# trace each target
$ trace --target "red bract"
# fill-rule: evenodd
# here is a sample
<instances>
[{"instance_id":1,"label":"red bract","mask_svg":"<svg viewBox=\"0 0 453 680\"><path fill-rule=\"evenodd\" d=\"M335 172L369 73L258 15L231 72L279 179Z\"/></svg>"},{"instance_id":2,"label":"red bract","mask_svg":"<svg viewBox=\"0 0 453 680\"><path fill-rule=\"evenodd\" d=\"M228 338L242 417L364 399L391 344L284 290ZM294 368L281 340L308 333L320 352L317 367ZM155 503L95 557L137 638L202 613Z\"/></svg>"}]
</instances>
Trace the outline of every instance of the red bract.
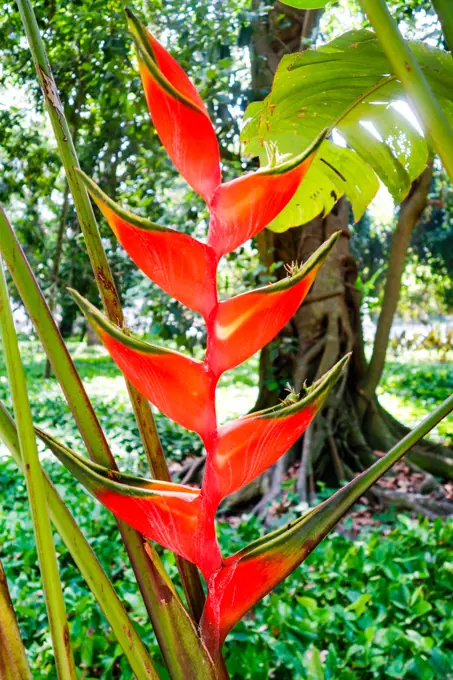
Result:
<instances>
[{"instance_id":1,"label":"red bract","mask_svg":"<svg viewBox=\"0 0 453 680\"><path fill-rule=\"evenodd\" d=\"M256 172L248 174L219 186L214 195L210 205L211 213L208 242L214 249L219 257L234 250L245 241L254 236L265 227L279 214L296 192L313 159L315 151L312 147L290 163L268 168L262 168Z\"/></svg>"},{"instance_id":2,"label":"red bract","mask_svg":"<svg viewBox=\"0 0 453 680\"><path fill-rule=\"evenodd\" d=\"M332 387L340 376L346 360L341 361L303 395L275 408L245 416L218 428L215 407L215 388L220 375L257 352L279 332L300 306L339 235L335 233L300 269L295 267L291 276L278 282L219 303L215 272L220 258L263 229L288 203L303 178L323 137L316 140L312 147L290 162L271 163L268 167L221 185L218 145L204 103L180 67L135 18L129 13L148 105L159 136L175 164L193 188L205 198L211 214L207 245L187 235L136 216L116 205L86 176L79 174L116 236L137 265L169 294L203 315L207 326L207 351L203 363L174 351L155 346L135 338L106 319L98 310L76 293L72 293L113 358L128 380L150 401L173 420L201 435L206 449L206 471L201 490L177 484L143 480L99 467L48 439L49 446L98 499L116 515L147 536L197 565L204 575L209 591L201 631L212 653L216 654L225 636L241 615L293 568L303 551L295 538L290 553L273 537L262 540L223 562L216 539L215 514L220 500L252 481L272 464L299 438L322 405Z\"/></svg>"},{"instance_id":3,"label":"red bract","mask_svg":"<svg viewBox=\"0 0 453 680\"><path fill-rule=\"evenodd\" d=\"M269 342L285 325L295 313L307 294L319 270L340 234L336 233L318 249L299 271L286 279L273 284L235 297L219 304L208 322L208 335L207 360L215 375L219 375L223 372L238 365L247 359Z\"/></svg>"},{"instance_id":4,"label":"red bract","mask_svg":"<svg viewBox=\"0 0 453 680\"><path fill-rule=\"evenodd\" d=\"M192 187L209 203L221 180L219 151L216 135L204 104L195 88L179 65L140 23L128 11L129 23L137 48L138 61L146 98L150 113L163 144L176 167Z\"/></svg>"},{"instance_id":5,"label":"red bract","mask_svg":"<svg viewBox=\"0 0 453 680\"><path fill-rule=\"evenodd\" d=\"M150 401L169 417L188 429L195 431L205 440L215 433L216 425L214 397L215 383L208 365L190 358L180 353L147 343L130 336L113 324L90 303L74 291L70 291L112 357L129 381Z\"/></svg>"},{"instance_id":6,"label":"red bract","mask_svg":"<svg viewBox=\"0 0 453 680\"><path fill-rule=\"evenodd\" d=\"M151 222L123 209L117 205L91 180L82 172L77 172L114 233L126 251L141 270L167 293L188 307L199 312L207 319L217 302L216 277L217 258L213 249L184 233Z\"/></svg>"},{"instance_id":7,"label":"red bract","mask_svg":"<svg viewBox=\"0 0 453 680\"><path fill-rule=\"evenodd\" d=\"M107 469L80 456L42 431L38 431L39 436L74 475L92 494L119 518L141 533L198 565L204 575L208 577L221 567L222 562L214 525L202 504L200 490L179 484L154 480L149 480Z\"/></svg>"},{"instance_id":8,"label":"red bract","mask_svg":"<svg viewBox=\"0 0 453 680\"><path fill-rule=\"evenodd\" d=\"M300 437L321 407L332 385L339 379L344 363L340 362L311 388L306 397L288 405L283 405L253 413L220 427L207 460L206 472L202 491L210 498L215 498L217 503L226 496L245 486L277 461Z\"/></svg>"}]
</instances>

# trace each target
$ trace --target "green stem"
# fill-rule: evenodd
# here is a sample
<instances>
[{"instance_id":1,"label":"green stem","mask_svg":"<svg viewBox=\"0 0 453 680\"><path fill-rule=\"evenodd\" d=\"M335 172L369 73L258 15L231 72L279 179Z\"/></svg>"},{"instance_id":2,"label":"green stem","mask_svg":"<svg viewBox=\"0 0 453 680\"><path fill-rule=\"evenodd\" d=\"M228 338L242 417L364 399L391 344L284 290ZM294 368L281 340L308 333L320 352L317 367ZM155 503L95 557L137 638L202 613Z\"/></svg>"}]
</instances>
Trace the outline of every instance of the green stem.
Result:
<instances>
[{"instance_id":1,"label":"green stem","mask_svg":"<svg viewBox=\"0 0 453 680\"><path fill-rule=\"evenodd\" d=\"M395 73L405 89L425 131L429 136L436 152L439 156L451 180L453 181L453 131L444 113L430 87L412 52L402 36L395 21L392 17L384 0L359 0L361 5L369 20Z\"/></svg>"},{"instance_id":2,"label":"green stem","mask_svg":"<svg viewBox=\"0 0 453 680\"><path fill-rule=\"evenodd\" d=\"M4 680L32 680L32 678L26 657L24 646L20 634L4 571L0 560L0 677Z\"/></svg>"},{"instance_id":3,"label":"green stem","mask_svg":"<svg viewBox=\"0 0 453 680\"><path fill-rule=\"evenodd\" d=\"M138 680L157 680L158 676L151 659L144 645L105 572L65 504L45 473L43 473L44 485L50 517L73 559L111 626L117 640L130 664L133 671ZM4 405L0 401L0 437L20 469L24 473L24 467L21 457L16 427Z\"/></svg>"},{"instance_id":4,"label":"green stem","mask_svg":"<svg viewBox=\"0 0 453 680\"><path fill-rule=\"evenodd\" d=\"M49 359L92 459L99 464L115 469L117 467L82 383L37 282L5 214L0 207L0 250L7 264L15 284ZM156 551L146 554L143 537L124 522L116 520L128 553L160 646L172 678L187 678L187 654L191 659L192 666L199 679L212 677L210 661L194 626L189 624L187 613L178 597L173 593L170 601L162 597L162 591L168 592L169 583L162 575L164 571Z\"/></svg>"},{"instance_id":5,"label":"green stem","mask_svg":"<svg viewBox=\"0 0 453 680\"><path fill-rule=\"evenodd\" d=\"M3 264L0 260L0 324L5 358L18 430L21 456L24 463L27 488L45 597L58 677L65 680L72 678L76 679L76 673L71 646L64 602L50 522L48 515L42 475L28 397L24 371L21 361L16 333L9 301Z\"/></svg>"},{"instance_id":6,"label":"green stem","mask_svg":"<svg viewBox=\"0 0 453 680\"><path fill-rule=\"evenodd\" d=\"M16 0L18 5L47 109L75 207L105 311L109 319L122 328L124 324L124 318L118 294L100 237L99 231L88 194L76 171L80 167L70 131L52 72L30 0ZM152 474L159 479L170 480L170 475L150 406L134 386L127 382L127 387L142 440ZM195 619L199 619L204 603L204 595L198 571L195 566L178 558L177 562L180 569L181 579L188 602Z\"/></svg>"},{"instance_id":7,"label":"green stem","mask_svg":"<svg viewBox=\"0 0 453 680\"><path fill-rule=\"evenodd\" d=\"M115 462L84 387L37 282L5 213L0 206L0 250L32 322L36 330L76 421L79 430L89 453L93 460L107 467L115 467Z\"/></svg>"},{"instance_id":8,"label":"green stem","mask_svg":"<svg viewBox=\"0 0 453 680\"><path fill-rule=\"evenodd\" d=\"M449 50L453 53L453 8L451 0L432 0L433 5L436 12L441 23L442 28Z\"/></svg>"},{"instance_id":9,"label":"green stem","mask_svg":"<svg viewBox=\"0 0 453 680\"><path fill-rule=\"evenodd\" d=\"M328 499L308 513L303 519L304 530L307 535L312 537L315 532L317 537L316 546L340 520L358 499L415 445L421 440L442 420L453 411L453 393L416 427L401 440L380 459Z\"/></svg>"}]
</instances>

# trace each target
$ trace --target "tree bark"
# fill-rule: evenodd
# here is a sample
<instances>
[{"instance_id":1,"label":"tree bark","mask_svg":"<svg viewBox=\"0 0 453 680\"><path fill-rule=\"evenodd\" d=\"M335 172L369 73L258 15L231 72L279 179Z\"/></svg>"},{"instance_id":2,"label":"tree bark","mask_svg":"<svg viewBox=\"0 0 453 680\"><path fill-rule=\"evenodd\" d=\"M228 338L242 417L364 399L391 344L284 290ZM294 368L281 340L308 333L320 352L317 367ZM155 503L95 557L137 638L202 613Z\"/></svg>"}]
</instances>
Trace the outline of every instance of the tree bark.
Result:
<instances>
[{"instance_id":1,"label":"tree bark","mask_svg":"<svg viewBox=\"0 0 453 680\"><path fill-rule=\"evenodd\" d=\"M408 195L401 205L395 230L392 237L387 273L382 306L378 320L372 355L361 391L366 399L370 399L375 393L383 372L392 323L397 307L410 239L415 228L428 204L428 194L433 174L433 166L432 161L416 181L415 180Z\"/></svg>"},{"instance_id":2,"label":"tree bark","mask_svg":"<svg viewBox=\"0 0 453 680\"><path fill-rule=\"evenodd\" d=\"M309 223L280 234L264 230L257 239L261 262L267 270L275 271L276 263L303 262L335 231L341 230L342 235L319 274L311 292L291 321L273 342L261 351L259 373L259 394L254 409L261 409L275 405L285 396L285 386L288 381L299 391L307 380L310 384L326 371L347 352L353 352L348 372L329 399L310 430L310 437L297 443L285 458L286 467L298 459L303 459L297 482L298 489L305 500L308 495L307 485L313 489L313 479L323 479L331 485L352 477L376 460L374 450L386 450L404 435L406 428L385 412L376 399L375 390L382 373L391 325L398 300L405 259L410 237L426 206L432 170L429 166L414 184L409 195L401 206L397 227L393 239L384 301L373 353L373 362L369 370L365 357L360 311L360 292L356 286L357 264L350 251L349 212L345 198L339 200L330 214L324 219L320 216ZM321 12L295 10L275 2L269 14L257 13L264 5L258 0L253 0L253 8L258 15L254 23L254 38L252 48L252 83L255 99L261 99L269 92L275 71L282 56L302 49L305 42L316 32ZM412 454L413 463L436 474L447 477L453 469L451 459L440 445L422 443ZM263 510L265 504L277 496L284 471L277 465L228 504L242 503L252 495L263 496L257 508ZM287 273L280 266L276 273L280 279ZM359 385L367 387L367 399L359 389Z\"/></svg>"}]
</instances>

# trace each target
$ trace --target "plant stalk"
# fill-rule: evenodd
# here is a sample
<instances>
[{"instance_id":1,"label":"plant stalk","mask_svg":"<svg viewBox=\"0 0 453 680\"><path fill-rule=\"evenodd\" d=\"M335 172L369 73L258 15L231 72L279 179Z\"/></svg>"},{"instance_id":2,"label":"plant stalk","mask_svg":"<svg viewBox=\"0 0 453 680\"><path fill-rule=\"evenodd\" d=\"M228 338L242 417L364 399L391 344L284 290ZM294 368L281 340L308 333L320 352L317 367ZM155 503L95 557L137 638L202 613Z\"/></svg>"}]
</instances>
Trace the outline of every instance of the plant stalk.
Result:
<instances>
[{"instance_id":1,"label":"plant stalk","mask_svg":"<svg viewBox=\"0 0 453 680\"><path fill-rule=\"evenodd\" d=\"M76 672L72 652L66 613L50 521L48 514L42 475L28 397L25 376L20 356L17 338L10 306L3 264L0 259L0 324L5 358L18 430L18 434L22 460L24 464L27 489L45 597L58 677L62 680L76 680Z\"/></svg>"},{"instance_id":2,"label":"plant stalk","mask_svg":"<svg viewBox=\"0 0 453 680\"><path fill-rule=\"evenodd\" d=\"M453 182L453 131L440 105L408 45L404 40L395 21L388 10L385 0L359 0L361 5L369 20L396 75L405 89L425 132L429 137L447 172Z\"/></svg>"},{"instance_id":3,"label":"plant stalk","mask_svg":"<svg viewBox=\"0 0 453 680\"><path fill-rule=\"evenodd\" d=\"M67 178L97 284L107 317L120 327L124 327L124 317L115 283L104 251L93 209L87 192L75 170L80 167L73 141L63 108L30 0L16 0L18 5L32 55L37 75ZM129 394L145 451L153 476L159 479L170 481L170 475L150 406L133 385L126 381ZM204 594L197 567L177 557L181 579L188 603L195 620L199 620L204 603Z\"/></svg>"},{"instance_id":4,"label":"plant stalk","mask_svg":"<svg viewBox=\"0 0 453 680\"><path fill-rule=\"evenodd\" d=\"M317 536L316 545L324 538L361 496L369 490L373 484L377 481L414 446L424 438L433 428L453 411L453 393L418 425L412 430L381 458L328 499L308 513L303 520L308 535L316 530Z\"/></svg>"},{"instance_id":5,"label":"plant stalk","mask_svg":"<svg viewBox=\"0 0 453 680\"><path fill-rule=\"evenodd\" d=\"M445 37L450 52L453 52L453 8L451 0L432 0L432 3L441 23L443 33Z\"/></svg>"},{"instance_id":6,"label":"plant stalk","mask_svg":"<svg viewBox=\"0 0 453 680\"><path fill-rule=\"evenodd\" d=\"M52 364L53 371L61 386L92 460L109 468L118 469L104 435L82 383L37 282L11 226L0 207L0 249L10 271L15 284L43 346ZM187 654L191 659L191 665L200 679L213 677L210 659L195 629L174 589L170 600L162 597L162 591L167 592L172 583L162 577L164 570L155 549L146 554L143 537L124 522L116 520L127 550L160 646L172 677L184 679L187 675Z\"/></svg>"},{"instance_id":7,"label":"plant stalk","mask_svg":"<svg viewBox=\"0 0 453 680\"><path fill-rule=\"evenodd\" d=\"M43 474L44 485L50 517L58 532L110 625L135 675L138 680L158 680L158 675L147 651L113 586L70 512L44 471ZM25 469L22 461L16 427L5 406L0 401L0 438L8 449L20 470L24 473Z\"/></svg>"},{"instance_id":8,"label":"plant stalk","mask_svg":"<svg viewBox=\"0 0 453 680\"><path fill-rule=\"evenodd\" d=\"M4 680L32 680L32 678L28 664L23 643L18 626L5 575L1 561L0 562L0 677Z\"/></svg>"}]
</instances>

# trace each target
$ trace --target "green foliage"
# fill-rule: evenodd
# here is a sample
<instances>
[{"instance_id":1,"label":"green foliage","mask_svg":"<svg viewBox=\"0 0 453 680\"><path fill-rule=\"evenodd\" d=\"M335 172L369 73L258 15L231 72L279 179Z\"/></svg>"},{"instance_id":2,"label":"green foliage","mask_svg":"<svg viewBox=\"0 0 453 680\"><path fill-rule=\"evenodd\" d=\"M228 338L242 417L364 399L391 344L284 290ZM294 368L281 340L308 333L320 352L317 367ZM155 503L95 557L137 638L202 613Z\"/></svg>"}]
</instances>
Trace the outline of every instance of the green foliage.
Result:
<instances>
[{"instance_id":1,"label":"green foliage","mask_svg":"<svg viewBox=\"0 0 453 680\"><path fill-rule=\"evenodd\" d=\"M324 8L328 4L329 0L283 0L284 4L294 7L298 9L317 9Z\"/></svg>"},{"instance_id":2,"label":"green foliage","mask_svg":"<svg viewBox=\"0 0 453 680\"><path fill-rule=\"evenodd\" d=\"M397 520L390 514L381 517L383 526L363 534L355 541L338 534L328 537L299 569L235 628L228 646L228 667L236 680L259 680L263 677L308 680L364 680L385 677L430 680L452 665L453 617L451 574L453 559L453 522L415 522L402 515ZM0 487L9 489L0 498L0 523L1 549L18 615L35 676L43 680L53 678L52 653L46 630L46 619L24 482L11 461L0 458ZM82 489L47 453L43 463L132 613L165 679L160 653L150 628L112 516ZM56 539L76 661L85 678L133 678L119 648L61 541ZM77 365L124 470L139 472L141 449L121 379L111 360L97 348L81 348L69 343ZM383 381L384 388L400 396L398 416L404 407L417 405L417 420L452 391L450 365L415 360L407 365L397 360L389 362ZM65 442L83 450L54 379L42 380L43 357L35 342L22 342L35 422L56 434ZM245 516L220 522L220 540L225 553L230 554L265 532L256 518ZM253 404L255 374L240 366L222 386L224 398L231 397L232 407L248 395ZM172 458L189 454L198 439L179 428L170 431L168 419L158 416L158 427ZM288 491L293 504L276 518L282 525L300 514L296 494ZM163 553L172 577L178 576L173 556ZM6 397L6 382L0 382L0 398ZM352 518L343 525L346 531L352 528Z\"/></svg>"},{"instance_id":3,"label":"green foliage","mask_svg":"<svg viewBox=\"0 0 453 680\"><path fill-rule=\"evenodd\" d=\"M418 422L438 404L453 392L453 374L451 361L440 363L431 357L427 351L421 350L407 355L404 364L400 361L389 359L386 364L383 376L378 389L379 398L383 406L408 426L412 427ZM439 438L447 445L453 445L453 420L451 416L440 423L433 432L434 437Z\"/></svg>"},{"instance_id":4,"label":"green foliage","mask_svg":"<svg viewBox=\"0 0 453 680\"><path fill-rule=\"evenodd\" d=\"M320 213L329 213L339 196L347 194L357 220L377 192L379 176L398 204L408 192L411 184L425 167L429 153L426 140L407 117L398 102L405 101L404 91L374 34L362 29L346 33L320 48L282 58L276 74L271 93L264 101L251 104L246 113L247 122L241 134L248 153L266 160L265 143L275 143L280 153L294 155L326 127L339 133L349 147L337 146L329 141L325 141L294 198L270 226L276 232L305 223ZM447 115L452 116L453 66L450 55L420 43L410 43L412 48Z\"/></svg>"},{"instance_id":5,"label":"green foliage","mask_svg":"<svg viewBox=\"0 0 453 680\"><path fill-rule=\"evenodd\" d=\"M69 347L75 359L75 365L84 382L102 426L106 433L114 455L126 460L130 471L138 473L147 469L140 437L128 397L123 377L109 356L96 347L81 349L80 343L70 342ZM63 395L54 378L43 379L45 357L36 341L21 343L22 358L26 367L29 392L34 423L43 429L51 432L69 446L83 452L84 446ZM179 461L188 456L201 454L202 444L198 436L177 425L161 414L155 413L157 427L166 454L170 460ZM9 405L10 397L6 378L0 377L0 399ZM5 376L3 354L0 354L0 375Z\"/></svg>"},{"instance_id":6,"label":"green foliage","mask_svg":"<svg viewBox=\"0 0 453 680\"><path fill-rule=\"evenodd\" d=\"M451 643L453 628L453 609L448 597L451 587L451 558L453 554L453 523L439 520L430 525L427 521L414 522L401 514L393 529L386 529L384 541L381 530L363 534L355 543L342 535L334 535L324 541L305 563L257 608L254 616L243 621L230 636L236 644L230 646L229 665L235 678L258 679L271 669L274 677L284 680L293 678L366 680L381 677L424 679L437 677L442 668L446 673L452 662ZM346 520L345 529L352 521Z\"/></svg>"},{"instance_id":7,"label":"green foliage","mask_svg":"<svg viewBox=\"0 0 453 680\"><path fill-rule=\"evenodd\" d=\"M453 521L414 521L401 514L393 525L394 517L387 514L380 529L362 533L356 542L337 533L326 539L305 563L259 605L231 634L227 663L233 678L240 680L260 680L265 677L287 680L338 680L365 680L385 677L427 680L449 672L453 661L453 596L451 575L453 568ZM0 458L0 486L10 491L0 499L0 532L7 574L34 676L44 680L53 678L52 654L46 631L45 612L24 483L13 464ZM72 481L69 474L53 461L46 460L45 465L121 595L126 601L153 656L162 671L158 649L152 634L111 515ZM110 631L61 541L56 539L76 661L85 678L133 678ZM257 520L244 515L236 528L223 521L220 526L220 538L224 552L230 553L259 536L262 530ZM166 563L172 575L176 575L174 560L165 554ZM279 519L284 523L299 513L294 508ZM345 529L350 528L352 520L346 520Z\"/></svg>"},{"instance_id":8,"label":"green foliage","mask_svg":"<svg viewBox=\"0 0 453 680\"><path fill-rule=\"evenodd\" d=\"M133 46L127 28L123 0L57 0L51 3L38 0L33 3L68 121L73 133L81 167L101 185L110 196L152 219L203 236L206 230L206 207L178 175L162 146L149 117L136 67ZM5 2L0 17L0 30L4 38L0 44L0 86L8 92L4 102L9 111L0 111L0 198L12 216L27 254L45 292L54 296L61 312L60 325L66 338L72 334L78 311L65 289L70 285L93 302L99 301L90 266L72 203L64 227L63 248L56 282L51 274L55 259L58 226L62 212L64 184L57 156L45 130L47 124L42 109L42 99L15 2ZM163 5L160 0L138 1L134 7L176 55L182 66L191 76L207 104L220 140L226 176L239 174L241 167L238 151L239 119L231 110L245 109L248 65L235 47L241 24L240 12L246 0L236 0L228 10L204 0L170 0ZM172 337L188 342L187 332L191 324L177 305L168 306L168 298L139 273L120 247L104 221L100 220L103 243L116 280L120 283L120 293L139 287L146 314L151 304L155 324Z\"/></svg>"}]
</instances>

